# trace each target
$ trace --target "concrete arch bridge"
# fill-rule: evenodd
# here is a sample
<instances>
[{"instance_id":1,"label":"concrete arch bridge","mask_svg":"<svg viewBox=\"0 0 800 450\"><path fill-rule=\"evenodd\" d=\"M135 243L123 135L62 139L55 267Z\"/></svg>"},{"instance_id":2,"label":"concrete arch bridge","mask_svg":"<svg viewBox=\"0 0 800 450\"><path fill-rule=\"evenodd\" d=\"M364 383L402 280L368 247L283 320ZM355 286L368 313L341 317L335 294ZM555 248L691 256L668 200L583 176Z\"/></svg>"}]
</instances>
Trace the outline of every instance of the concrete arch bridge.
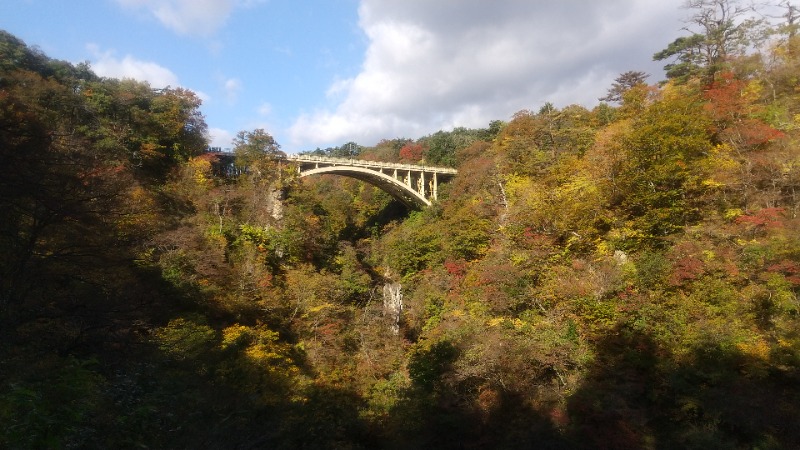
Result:
<instances>
[{"instance_id":1,"label":"concrete arch bridge","mask_svg":"<svg viewBox=\"0 0 800 450\"><path fill-rule=\"evenodd\" d=\"M290 155L283 159L296 163L301 177L323 174L331 174L351 177L374 185L385 191L412 209L419 209L431 205L432 201L437 200L439 183L450 179L457 174L457 170L452 168L358 160L352 159L299 155Z\"/></svg>"}]
</instances>

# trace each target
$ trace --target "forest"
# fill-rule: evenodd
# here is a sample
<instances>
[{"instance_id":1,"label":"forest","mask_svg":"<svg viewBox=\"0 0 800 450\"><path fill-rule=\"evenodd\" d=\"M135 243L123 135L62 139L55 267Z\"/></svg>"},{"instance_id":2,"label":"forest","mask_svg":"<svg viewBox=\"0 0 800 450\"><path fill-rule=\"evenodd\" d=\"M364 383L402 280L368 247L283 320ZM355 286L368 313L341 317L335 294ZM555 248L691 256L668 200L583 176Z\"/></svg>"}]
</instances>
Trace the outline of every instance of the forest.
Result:
<instances>
[{"instance_id":1,"label":"forest","mask_svg":"<svg viewBox=\"0 0 800 450\"><path fill-rule=\"evenodd\" d=\"M566 449L800 449L800 10L785 1L774 18L760 15L732 0L694 0L688 3L686 32L653 56L667 65L665 81L636 70L621 73L597 107L544 105L477 128L444 130L417 139L391 138L370 146L348 143L309 154L457 167L459 175L439 188L439 201L427 208L411 211L375 186L333 175L299 178L268 131L240 131L233 144L237 176L223 170L218 153L210 152L200 98L182 88L153 89L145 82L98 77L88 65L55 60L0 30L0 448L417 449L539 448Z\"/></svg>"}]
</instances>

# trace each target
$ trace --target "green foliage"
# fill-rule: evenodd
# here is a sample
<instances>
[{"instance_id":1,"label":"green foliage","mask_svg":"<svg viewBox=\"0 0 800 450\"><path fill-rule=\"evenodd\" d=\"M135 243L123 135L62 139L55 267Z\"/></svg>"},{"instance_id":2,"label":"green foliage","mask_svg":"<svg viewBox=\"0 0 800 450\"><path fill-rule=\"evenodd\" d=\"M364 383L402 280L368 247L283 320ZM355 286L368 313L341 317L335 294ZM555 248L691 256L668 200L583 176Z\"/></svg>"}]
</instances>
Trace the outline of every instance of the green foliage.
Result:
<instances>
[{"instance_id":1,"label":"green foliage","mask_svg":"<svg viewBox=\"0 0 800 450\"><path fill-rule=\"evenodd\" d=\"M639 256L635 264L635 277L637 282L640 286L650 288L660 286L664 281L666 270L668 266L668 262L664 256L658 252L648 251L644 251Z\"/></svg>"},{"instance_id":2,"label":"green foliage","mask_svg":"<svg viewBox=\"0 0 800 450\"><path fill-rule=\"evenodd\" d=\"M607 95L599 100L609 102L621 102L625 93L635 87L645 84L645 80L649 75L640 71L628 71L623 73L615 79L615 81L608 90Z\"/></svg>"},{"instance_id":3,"label":"green foliage","mask_svg":"<svg viewBox=\"0 0 800 450\"><path fill-rule=\"evenodd\" d=\"M444 259L442 252L442 239L440 230L433 225L435 219L429 211L412 213L406 221L399 227L388 231L384 240L386 249L384 259L385 265L398 272L401 276L406 277L412 276L420 271L442 263Z\"/></svg>"},{"instance_id":4,"label":"green foliage","mask_svg":"<svg viewBox=\"0 0 800 450\"><path fill-rule=\"evenodd\" d=\"M0 445L7 448L70 448L90 446L96 437L97 430L91 424L91 417L101 412L101 394L105 381L97 372L96 367L97 361L87 360L49 358L38 363L39 375L23 381L19 380L9 385L0 392L0 418L4 425L0 431Z\"/></svg>"},{"instance_id":5,"label":"green foliage","mask_svg":"<svg viewBox=\"0 0 800 450\"><path fill-rule=\"evenodd\" d=\"M367 297L372 288L372 279L365 269L363 264L359 259L355 249L351 246L345 245L334 259L335 269L337 269L338 275L337 287L342 293L342 297L352 302L363 303Z\"/></svg>"},{"instance_id":6,"label":"green foliage","mask_svg":"<svg viewBox=\"0 0 800 450\"><path fill-rule=\"evenodd\" d=\"M181 317L171 320L166 326L155 331L154 336L158 346L164 354L179 360L186 359L196 359L206 352L214 345L216 338L216 332L208 326L202 316L195 315L187 318Z\"/></svg>"},{"instance_id":7,"label":"green foliage","mask_svg":"<svg viewBox=\"0 0 800 450\"><path fill-rule=\"evenodd\" d=\"M712 79L714 74L723 69L733 57L744 55L748 48L757 42L758 38L763 34L761 29L764 24L751 9L736 0L695 0L686 3L686 7L694 11L687 21L691 25L685 29L691 34L676 39L663 50L653 56L654 60L664 60L674 58L675 62L665 65L667 77L685 81L694 76L705 76L707 80Z\"/></svg>"},{"instance_id":8,"label":"green foliage","mask_svg":"<svg viewBox=\"0 0 800 450\"><path fill-rule=\"evenodd\" d=\"M337 147L330 147L323 149L318 148L312 151L306 152L302 152L300 153L314 156L320 156L338 158L355 158L359 156L365 148L354 142L349 142Z\"/></svg>"},{"instance_id":9,"label":"green foliage","mask_svg":"<svg viewBox=\"0 0 800 450\"><path fill-rule=\"evenodd\" d=\"M415 386L425 392L429 393L433 392L443 373L449 369L449 365L454 361L457 355L457 350L449 341L440 341L433 343L422 343L413 349L409 358L408 367L410 377Z\"/></svg>"},{"instance_id":10,"label":"green foliage","mask_svg":"<svg viewBox=\"0 0 800 450\"><path fill-rule=\"evenodd\" d=\"M444 235L446 251L455 259L474 260L484 255L488 249L492 231L492 223L490 219L481 217L475 213L474 209L466 207L451 213L444 225L446 231Z\"/></svg>"},{"instance_id":11,"label":"green foliage","mask_svg":"<svg viewBox=\"0 0 800 450\"><path fill-rule=\"evenodd\" d=\"M495 129L491 128L487 131L456 127L451 132L440 131L428 136L421 138L420 142L427 146L427 150L425 153L425 159L428 164L443 166L456 166L456 155L459 150L469 147L473 143L479 140L488 138L496 132L497 124L495 124Z\"/></svg>"},{"instance_id":12,"label":"green foliage","mask_svg":"<svg viewBox=\"0 0 800 450\"><path fill-rule=\"evenodd\" d=\"M234 149L237 159L237 166L249 167L266 157L281 155L280 146L271 135L262 129L256 129L251 132L241 130L233 141Z\"/></svg>"},{"instance_id":13,"label":"green foliage","mask_svg":"<svg viewBox=\"0 0 800 450\"><path fill-rule=\"evenodd\" d=\"M703 175L696 172L697 161L704 157L713 146L708 136L709 122L702 108L702 103L696 94L683 90L679 92L667 92L665 98L656 102L634 121L626 142L630 154L621 174L620 183L622 196L619 201L621 209L630 218L632 227L642 233L636 240L645 245L658 245L662 238L678 231L698 218L696 206L691 200L699 189L699 178Z\"/></svg>"}]
</instances>

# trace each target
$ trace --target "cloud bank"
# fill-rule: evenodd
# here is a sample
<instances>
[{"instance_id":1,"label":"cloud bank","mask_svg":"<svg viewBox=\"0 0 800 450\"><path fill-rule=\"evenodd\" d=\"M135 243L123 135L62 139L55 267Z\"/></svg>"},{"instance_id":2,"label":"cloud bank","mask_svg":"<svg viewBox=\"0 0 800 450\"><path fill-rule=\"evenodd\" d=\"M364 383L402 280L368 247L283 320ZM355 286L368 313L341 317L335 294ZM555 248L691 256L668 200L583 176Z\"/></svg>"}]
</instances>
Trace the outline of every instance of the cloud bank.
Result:
<instances>
[{"instance_id":1,"label":"cloud bank","mask_svg":"<svg viewBox=\"0 0 800 450\"><path fill-rule=\"evenodd\" d=\"M144 10L154 17L164 26L180 35L195 35L206 36L211 35L224 25L235 8L240 7L246 8L262 2L265 0L116 0L120 5L133 9Z\"/></svg>"},{"instance_id":2,"label":"cloud bank","mask_svg":"<svg viewBox=\"0 0 800 450\"><path fill-rule=\"evenodd\" d=\"M302 114L289 129L289 138L294 146L330 145L350 140L370 144L382 138L419 136L456 126L481 127L496 119L504 120L520 109L535 109L548 101L560 106L576 103L591 107L605 92L617 75L628 70L642 70L655 75L653 81L660 79L659 66L651 62L652 55L679 35L682 0L654 1L648 0L562 0L555 2L532 0L402 0L362 0L359 9L360 26L370 41L361 70L355 77L333 82L327 94L336 106Z\"/></svg>"},{"instance_id":3,"label":"cloud bank","mask_svg":"<svg viewBox=\"0 0 800 450\"><path fill-rule=\"evenodd\" d=\"M94 72L103 77L118 78L126 78L135 79L141 81L147 81L153 88L163 88L169 86L175 87L179 86L178 77L170 70L154 62L140 60L128 54L121 59L115 56L113 50L101 51L97 45L89 44L88 49L94 56L91 66Z\"/></svg>"}]
</instances>

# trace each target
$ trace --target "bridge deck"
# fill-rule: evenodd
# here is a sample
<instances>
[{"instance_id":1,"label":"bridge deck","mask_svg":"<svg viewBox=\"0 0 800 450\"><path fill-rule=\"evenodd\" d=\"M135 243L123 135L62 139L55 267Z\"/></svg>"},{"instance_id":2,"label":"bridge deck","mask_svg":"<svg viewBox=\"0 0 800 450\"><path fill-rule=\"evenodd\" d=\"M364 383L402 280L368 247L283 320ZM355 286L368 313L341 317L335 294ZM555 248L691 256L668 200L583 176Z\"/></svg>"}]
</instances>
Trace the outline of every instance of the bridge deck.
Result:
<instances>
[{"instance_id":1,"label":"bridge deck","mask_svg":"<svg viewBox=\"0 0 800 450\"><path fill-rule=\"evenodd\" d=\"M372 161L353 159L325 157L319 156L297 155L289 155L285 158L292 161L314 163L314 162L335 165L376 168L421 171L430 173L449 174L458 174L457 170L453 168L434 166Z\"/></svg>"}]
</instances>

